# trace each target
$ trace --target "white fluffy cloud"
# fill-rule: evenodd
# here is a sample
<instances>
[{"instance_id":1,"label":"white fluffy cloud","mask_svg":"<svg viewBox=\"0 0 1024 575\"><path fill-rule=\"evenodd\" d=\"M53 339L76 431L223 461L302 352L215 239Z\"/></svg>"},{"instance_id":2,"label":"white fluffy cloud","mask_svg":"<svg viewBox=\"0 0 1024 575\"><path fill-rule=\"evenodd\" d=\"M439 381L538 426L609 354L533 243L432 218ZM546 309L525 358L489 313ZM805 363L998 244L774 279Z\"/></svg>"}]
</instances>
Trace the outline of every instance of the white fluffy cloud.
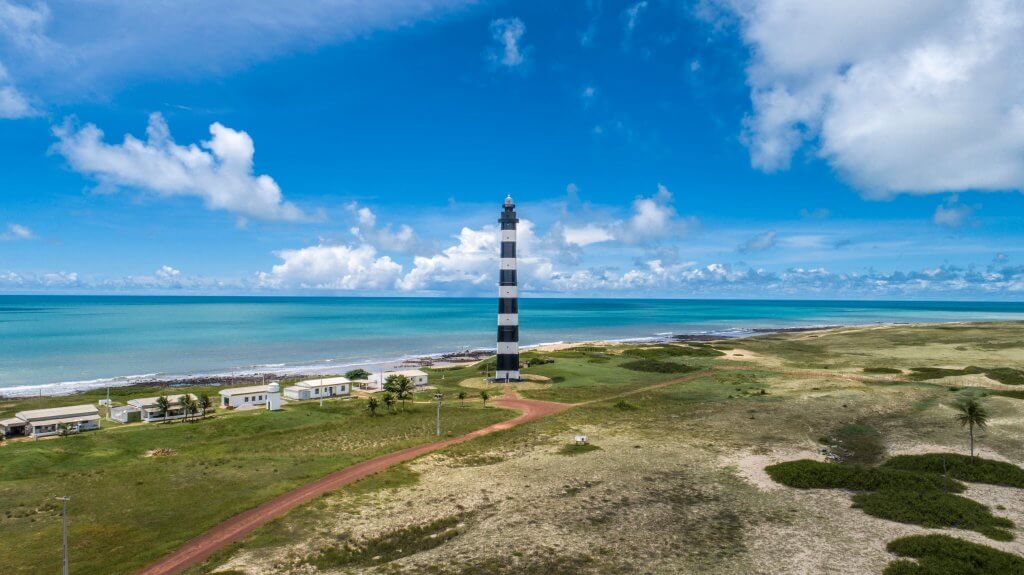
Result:
<instances>
[{"instance_id":1,"label":"white fluffy cloud","mask_svg":"<svg viewBox=\"0 0 1024 575\"><path fill-rule=\"evenodd\" d=\"M566 243L576 245L582 247L597 243L613 240L614 236L611 231L599 225L593 224L588 224L581 227L565 227L563 230L563 236Z\"/></svg>"},{"instance_id":2,"label":"white fluffy cloud","mask_svg":"<svg viewBox=\"0 0 1024 575\"><path fill-rule=\"evenodd\" d=\"M493 20L490 25L490 30L493 38L499 45L497 51L492 54L492 59L507 67L517 67L525 62L525 52L520 42L526 31L525 24L518 18L504 18Z\"/></svg>"},{"instance_id":3,"label":"white fluffy cloud","mask_svg":"<svg viewBox=\"0 0 1024 575\"><path fill-rule=\"evenodd\" d=\"M32 239L36 236L29 227L15 223L9 223L5 232L0 235L0 239L7 240L23 240Z\"/></svg>"},{"instance_id":4,"label":"white fluffy cloud","mask_svg":"<svg viewBox=\"0 0 1024 575\"><path fill-rule=\"evenodd\" d=\"M258 278L259 286L271 288L332 289L337 290L389 290L394 288L403 267L387 256L378 256L375 248L365 244L359 246L329 245L321 243L315 246L292 250L281 250L275 254L284 261L273 267L271 273L259 273Z\"/></svg>"},{"instance_id":5,"label":"white fluffy cloud","mask_svg":"<svg viewBox=\"0 0 1024 575\"><path fill-rule=\"evenodd\" d=\"M228 211L240 216L266 220L301 221L309 218L299 208L284 199L278 184L269 175L256 175L253 170L254 142L246 132L234 130L216 122L210 126L211 140L185 146L176 144L162 115L155 113L150 115L145 142L127 134L121 144L108 144L103 141L103 132L91 123L77 129L67 123L54 129L58 141L53 148L66 158L73 169L96 179L107 188L130 187L167 196L190 196L200 198L209 209Z\"/></svg>"},{"instance_id":6,"label":"white fluffy cloud","mask_svg":"<svg viewBox=\"0 0 1024 575\"><path fill-rule=\"evenodd\" d=\"M463 227L456 239L457 243L432 256L416 256L413 261L413 268L399 282L400 289L408 291L422 291L446 286L461 290L496 282L498 262L498 232L494 226L488 226L478 230Z\"/></svg>"},{"instance_id":7,"label":"white fluffy cloud","mask_svg":"<svg viewBox=\"0 0 1024 575\"><path fill-rule=\"evenodd\" d=\"M787 168L791 158L806 142L813 142L818 153L870 197L886 197L898 193L924 194L968 189L983 190L1024 189L1024 75L1016 72L1024 68L1024 4L1016 0L835 0L721 0L741 18L743 38L754 54L747 73L754 109L745 131L754 166L769 171Z\"/></svg>"},{"instance_id":8,"label":"white fluffy cloud","mask_svg":"<svg viewBox=\"0 0 1024 575\"><path fill-rule=\"evenodd\" d=\"M155 276L162 279L172 279L180 277L181 273L179 270L167 265L165 265L160 268L154 272Z\"/></svg>"},{"instance_id":9,"label":"white fluffy cloud","mask_svg":"<svg viewBox=\"0 0 1024 575\"><path fill-rule=\"evenodd\" d=\"M616 235L619 240L635 243L642 243L660 240L684 232L687 226L695 221L691 217L689 221L679 219L672 203L673 197L670 191L663 185L659 183L656 194L650 197L637 197L632 204L632 215L627 221L620 225L620 232Z\"/></svg>"},{"instance_id":10,"label":"white fluffy cloud","mask_svg":"<svg viewBox=\"0 0 1024 575\"><path fill-rule=\"evenodd\" d=\"M422 243L415 233L412 227L406 224L401 224L395 229L390 223L381 227L377 227L377 216L369 207L361 206L353 202L345 206L355 217L358 223L349 230L359 243L366 243L387 251L393 251L408 253L414 249L422 247Z\"/></svg>"}]
</instances>

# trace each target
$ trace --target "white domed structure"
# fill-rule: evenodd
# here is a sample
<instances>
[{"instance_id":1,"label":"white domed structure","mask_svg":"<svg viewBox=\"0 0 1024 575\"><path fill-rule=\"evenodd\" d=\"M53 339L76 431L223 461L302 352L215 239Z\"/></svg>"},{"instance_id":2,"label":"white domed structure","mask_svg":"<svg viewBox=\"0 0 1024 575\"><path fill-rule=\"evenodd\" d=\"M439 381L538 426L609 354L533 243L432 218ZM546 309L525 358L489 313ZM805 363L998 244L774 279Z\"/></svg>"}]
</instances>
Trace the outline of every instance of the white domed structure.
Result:
<instances>
[{"instance_id":1,"label":"white domed structure","mask_svg":"<svg viewBox=\"0 0 1024 575\"><path fill-rule=\"evenodd\" d=\"M267 409L270 411L276 411L281 409L281 397L280 386L277 382L268 383L266 390L267 396Z\"/></svg>"}]
</instances>

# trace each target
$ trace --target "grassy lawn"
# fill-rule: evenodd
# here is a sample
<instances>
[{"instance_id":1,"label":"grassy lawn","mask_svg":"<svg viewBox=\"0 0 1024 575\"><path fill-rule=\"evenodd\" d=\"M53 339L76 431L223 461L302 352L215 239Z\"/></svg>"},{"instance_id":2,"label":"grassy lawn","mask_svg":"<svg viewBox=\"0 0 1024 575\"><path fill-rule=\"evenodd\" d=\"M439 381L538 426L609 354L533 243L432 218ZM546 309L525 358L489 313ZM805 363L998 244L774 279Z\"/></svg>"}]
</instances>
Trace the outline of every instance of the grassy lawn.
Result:
<instances>
[{"instance_id":1,"label":"grassy lawn","mask_svg":"<svg viewBox=\"0 0 1024 575\"><path fill-rule=\"evenodd\" d=\"M288 405L282 412L250 411L223 413L201 422L117 426L104 421L105 429L69 437L30 442L10 442L0 449L0 550L5 574L31 574L60 571L60 517L54 496L70 495L72 572L128 573L226 518L324 474L371 457L434 439L435 411L427 406L408 406L408 412L369 418L362 400L332 400L320 407L316 402ZM470 404L461 409L445 409L445 432L460 434L512 416L513 412ZM157 391L121 389L118 395L156 395ZM173 450L173 456L147 457L146 452L157 449ZM83 403L84 397L59 398L60 403Z\"/></svg>"}]
</instances>

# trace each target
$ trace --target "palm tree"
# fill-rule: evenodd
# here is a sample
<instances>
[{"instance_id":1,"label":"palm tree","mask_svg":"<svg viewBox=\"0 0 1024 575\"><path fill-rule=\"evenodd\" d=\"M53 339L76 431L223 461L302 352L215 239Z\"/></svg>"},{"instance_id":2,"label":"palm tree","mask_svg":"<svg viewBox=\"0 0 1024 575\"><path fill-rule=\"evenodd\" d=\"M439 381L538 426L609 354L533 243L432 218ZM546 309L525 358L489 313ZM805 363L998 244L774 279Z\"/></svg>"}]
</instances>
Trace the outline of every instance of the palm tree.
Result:
<instances>
[{"instance_id":1,"label":"palm tree","mask_svg":"<svg viewBox=\"0 0 1024 575\"><path fill-rule=\"evenodd\" d=\"M464 401L467 396L466 392L464 391L460 391L458 395L458 400L459 398L461 407L464 407Z\"/></svg>"},{"instance_id":2,"label":"palm tree","mask_svg":"<svg viewBox=\"0 0 1024 575\"><path fill-rule=\"evenodd\" d=\"M162 395L157 398L156 403L157 408L159 409L162 417L166 419L167 414L170 409L170 402L166 395Z\"/></svg>"},{"instance_id":3,"label":"palm tree","mask_svg":"<svg viewBox=\"0 0 1024 575\"><path fill-rule=\"evenodd\" d=\"M490 397L486 390L482 390L480 393L480 396L485 407L486 407L486 403Z\"/></svg>"},{"instance_id":4,"label":"palm tree","mask_svg":"<svg viewBox=\"0 0 1024 575\"><path fill-rule=\"evenodd\" d=\"M370 397L368 401L367 408L370 413L371 417L375 415L377 410L379 406L379 401L374 397Z\"/></svg>"},{"instance_id":5,"label":"palm tree","mask_svg":"<svg viewBox=\"0 0 1024 575\"><path fill-rule=\"evenodd\" d=\"M974 427L984 430L988 422L988 412L974 399L970 399L956 405L958 413L955 419L962 427L969 427L970 443L970 451L971 461L974 462Z\"/></svg>"},{"instance_id":6,"label":"palm tree","mask_svg":"<svg viewBox=\"0 0 1024 575\"><path fill-rule=\"evenodd\" d=\"M395 402L395 398L393 394L389 392L386 392L383 397L383 401L388 411L391 412Z\"/></svg>"},{"instance_id":7,"label":"palm tree","mask_svg":"<svg viewBox=\"0 0 1024 575\"><path fill-rule=\"evenodd\" d=\"M206 411L212 406L212 402L208 394L204 393L200 393L199 398L198 405L201 410L201 415L205 420Z\"/></svg>"},{"instance_id":8,"label":"palm tree","mask_svg":"<svg viewBox=\"0 0 1024 575\"><path fill-rule=\"evenodd\" d=\"M405 402L407 399L411 399L413 392L413 388L411 380L407 377L403 375L399 375L397 378L397 396L402 402L402 409L405 410Z\"/></svg>"},{"instance_id":9,"label":"palm tree","mask_svg":"<svg viewBox=\"0 0 1024 575\"><path fill-rule=\"evenodd\" d=\"M199 410L198 403L190 394L186 394L181 397L180 401L185 415L185 420L187 421L190 415L197 413Z\"/></svg>"}]
</instances>

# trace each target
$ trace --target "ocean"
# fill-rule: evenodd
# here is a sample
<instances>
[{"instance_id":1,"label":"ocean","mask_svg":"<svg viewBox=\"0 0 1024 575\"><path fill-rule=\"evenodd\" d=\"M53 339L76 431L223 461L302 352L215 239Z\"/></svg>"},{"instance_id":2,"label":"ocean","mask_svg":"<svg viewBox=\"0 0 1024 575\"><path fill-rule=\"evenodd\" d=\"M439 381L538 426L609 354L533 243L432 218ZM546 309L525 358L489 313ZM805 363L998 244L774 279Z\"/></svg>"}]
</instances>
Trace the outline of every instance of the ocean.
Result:
<instances>
[{"instance_id":1,"label":"ocean","mask_svg":"<svg viewBox=\"0 0 1024 575\"><path fill-rule=\"evenodd\" d=\"M414 356L494 347L497 302L491 298L165 297L102 296L0 296L0 395L62 394L81 389L125 384L136 379L265 372L288 373L343 372L354 366L378 364ZM523 298L520 302L521 345L567 341L649 338L681 334L747 335L758 329L860 324L1024 319L1024 303L704 300L576 299Z\"/></svg>"}]
</instances>

